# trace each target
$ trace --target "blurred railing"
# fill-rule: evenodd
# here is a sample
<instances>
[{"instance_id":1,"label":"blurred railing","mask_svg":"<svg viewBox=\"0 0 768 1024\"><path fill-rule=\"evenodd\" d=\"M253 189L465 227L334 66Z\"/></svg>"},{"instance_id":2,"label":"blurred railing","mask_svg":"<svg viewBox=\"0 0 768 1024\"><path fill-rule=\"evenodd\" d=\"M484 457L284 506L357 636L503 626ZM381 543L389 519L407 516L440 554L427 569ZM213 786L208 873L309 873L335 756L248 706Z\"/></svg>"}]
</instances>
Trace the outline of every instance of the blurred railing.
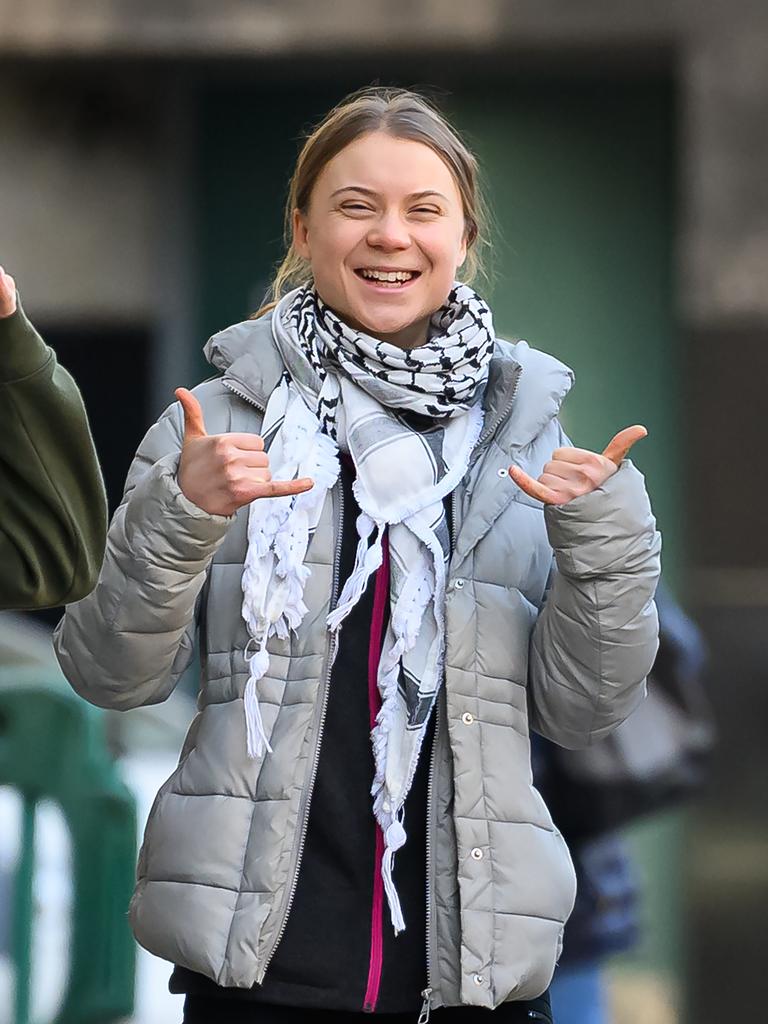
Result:
<instances>
[{"instance_id":1,"label":"blurred railing","mask_svg":"<svg viewBox=\"0 0 768 1024\"><path fill-rule=\"evenodd\" d=\"M36 807L49 800L59 806L71 836L72 862L72 916L64 995L54 1018L55 1024L104 1024L131 1015L134 1001L135 948L127 922L127 909L133 884L136 853L136 813L134 797L121 781L105 740L104 713L80 700L62 679L34 668L16 667L0 670L0 785L16 790L21 799L20 844L6 907L0 906L0 917L10 916L8 933L14 980L15 1024L29 1024L32 986L32 949L35 914L34 895Z\"/></svg>"}]
</instances>

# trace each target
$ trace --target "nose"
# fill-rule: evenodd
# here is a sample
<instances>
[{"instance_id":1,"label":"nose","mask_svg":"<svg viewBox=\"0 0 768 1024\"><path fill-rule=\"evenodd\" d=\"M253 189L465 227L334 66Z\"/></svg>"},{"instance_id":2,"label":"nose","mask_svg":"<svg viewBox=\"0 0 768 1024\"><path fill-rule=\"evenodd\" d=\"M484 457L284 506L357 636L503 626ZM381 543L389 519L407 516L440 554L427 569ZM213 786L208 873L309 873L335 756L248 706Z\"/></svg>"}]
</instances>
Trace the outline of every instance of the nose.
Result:
<instances>
[{"instance_id":1,"label":"nose","mask_svg":"<svg viewBox=\"0 0 768 1024\"><path fill-rule=\"evenodd\" d=\"M371 227L368 233L367 240L370 247L387 252L402 251L410 247L411 243L410 234L398 211L384 212Z\"/></svg>"}]
</instances>

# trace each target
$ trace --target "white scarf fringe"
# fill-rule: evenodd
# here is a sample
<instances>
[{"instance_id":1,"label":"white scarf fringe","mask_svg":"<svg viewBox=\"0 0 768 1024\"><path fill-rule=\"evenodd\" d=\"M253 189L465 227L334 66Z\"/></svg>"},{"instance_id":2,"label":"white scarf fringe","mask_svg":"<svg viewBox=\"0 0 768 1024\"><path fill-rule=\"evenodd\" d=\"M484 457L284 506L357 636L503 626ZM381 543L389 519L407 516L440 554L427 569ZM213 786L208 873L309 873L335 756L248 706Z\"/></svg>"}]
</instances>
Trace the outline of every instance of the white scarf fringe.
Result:
<instances>
[{"instance_id":1,"label":"white scarf fringe","mask_svg":"<svg viewBox=\"0 0 768 1024\"><path fill-rule=\"evenodd\" d=\"M273 471L275 479L290 479L299 475L311 476L316 483L312 489L293 497L262 498L250 503L248 522L248 545L242 578L243 599L242 614L257 652L246 657L249 673L244 692L247 751L250 757L259 758L272 751L259 704L256 685L269 669L269 655L265 644L272 635L284 640L297 629L307 610L302 590L311 571L305 562L311 529L315 527L328 490L336 483L340 470L337 447L331 438L320 432L317 419L284 380L275 392L277 411L284 412L287 422L289 406L297 415L290 417L297 428L294 433L284 431L282 458Z\"/></svg>"},{"instance_id":2,"label":"white scarf fringe","mask_svg":"<svg viewBox=\"0 0 768 1024\"><path fill-rule=\"evenodd\" d=\"M343 621L357 602L367 587L369 577L380 568L383 558L382 540L384 523L375 521L363 511L357 518L357 528L359 539L353 571L344 585L336 606L327 617L328 628L333 632L337 631ZM373 543L370 547L369 541L375 527L378 531Z\"/></svg>"}]
</instances>

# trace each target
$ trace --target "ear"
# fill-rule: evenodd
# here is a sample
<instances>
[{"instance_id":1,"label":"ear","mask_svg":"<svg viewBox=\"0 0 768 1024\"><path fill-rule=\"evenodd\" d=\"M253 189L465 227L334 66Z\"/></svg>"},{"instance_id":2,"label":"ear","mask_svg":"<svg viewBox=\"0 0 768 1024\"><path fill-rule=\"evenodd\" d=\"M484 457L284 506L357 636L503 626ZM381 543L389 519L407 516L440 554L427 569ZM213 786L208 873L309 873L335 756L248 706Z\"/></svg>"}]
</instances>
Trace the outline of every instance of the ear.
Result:
<instances>
[{"instance_id":1,"label":"ear","mask_svg":"<svg viewBox=\"0 0 768 1024\"><path fill-rule=\"evenodd\" d=\"M293 247L299 256L308 261L311 256L310 250L308 228L305 215L297 208L293 212L292 218L293 238Z\"/></svg>"}]
</instances>

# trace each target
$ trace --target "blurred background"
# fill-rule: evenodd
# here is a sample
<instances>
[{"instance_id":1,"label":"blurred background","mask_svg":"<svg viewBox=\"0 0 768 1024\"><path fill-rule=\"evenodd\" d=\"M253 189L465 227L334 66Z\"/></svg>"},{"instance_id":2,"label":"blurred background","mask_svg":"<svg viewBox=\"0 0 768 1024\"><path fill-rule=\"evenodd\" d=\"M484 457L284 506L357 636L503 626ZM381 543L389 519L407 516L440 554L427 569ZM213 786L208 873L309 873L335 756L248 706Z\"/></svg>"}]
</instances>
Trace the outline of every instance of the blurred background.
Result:
<instances>
[{"instance_id":1,"label":"blurred background","mask_svg":"<svg viewBox=\"0 0 768 1024\"><path fill-rule=\"evenodd\" d=\"M751 442L764 431L762 393L768 373L768 6L761 0L475 0L368 0L220 0L216 5L188 0L0 0L0 262L17 280L26 311L82 388L114 508L134 449L179 385L192 385L212 373L200 353L207 336L258 308L282 248L282 209L301 134L349 90L372 83L423 87L455 121L479 156L496 225L487 292L500 335L524 338L573 366L578 380L563 417L576 444L601 449L620 426L642 421L651 437L632 453L646 477L664 539L664 582L701 630L708 654L704 676L719 735L705 787L694 802L634 822L625 830L640 892L636 945L606 965L613 1024L714 1024L759 1016L768 999L761 938L768 904L768 820L766 813L768 676L768 534L763 527L766 489ZM51 780L41 780L32 804L13 773L0 774L0 1021L114 1019L109 1008L58 1011L70 975L73 921L84 914L71 875L77 832ZM92 720L105 745L104 784L116 808L135 802L140 827L156 788L170 772L194 704L194 678L188 678L166 706ZM21 671L60 684L47 641L57 610L0 619L0 685ZM168 966L143 954L137 959L136 1024L181 1019L179 998L165 994ZM20 928L28 930L33 956L23 968L31 996L26 1009L14 1001ZM118 940L110 985L132 987L131 950ZM20 865L30 884L26 917L19 909ZM114 817L115 835L136 829L129 810ZM0 710L0 772L4 738Z\"/></svg>"}]
</instances>

